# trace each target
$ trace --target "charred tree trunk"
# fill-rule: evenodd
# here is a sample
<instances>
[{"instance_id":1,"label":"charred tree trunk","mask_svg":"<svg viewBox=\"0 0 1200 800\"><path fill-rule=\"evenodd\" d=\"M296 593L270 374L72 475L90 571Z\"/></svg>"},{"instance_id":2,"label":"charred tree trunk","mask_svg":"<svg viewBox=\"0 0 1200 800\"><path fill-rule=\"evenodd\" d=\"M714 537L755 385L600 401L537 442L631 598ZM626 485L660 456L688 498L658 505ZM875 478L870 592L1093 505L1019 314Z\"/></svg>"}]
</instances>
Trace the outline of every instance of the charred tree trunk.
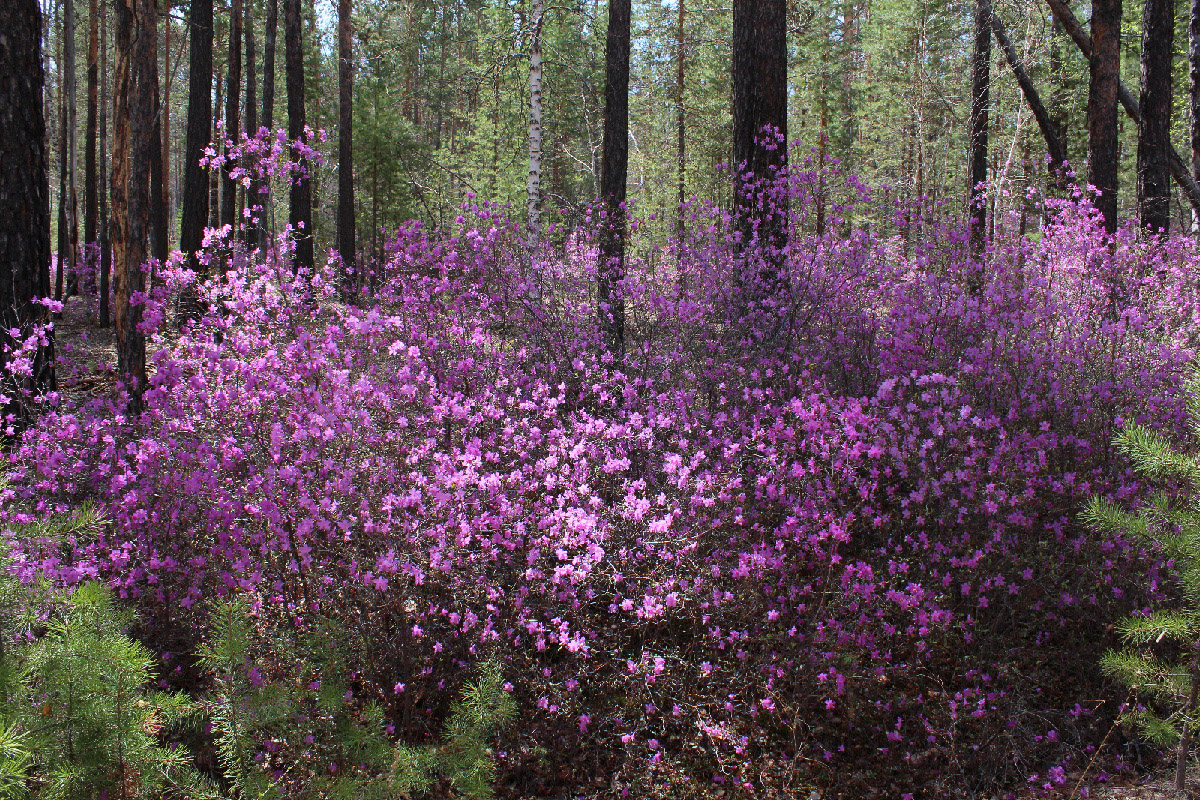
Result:
<instances>
[{"instance_id":1,"label":"charred tree trunk","mask_svg":"<svg viewBox=\"0 0 1200 800\"><path fill-rule=\"evenodd\" d=\"M292 142L304 138L306 125L305 106L304 60L300 0L284 0L285 58L288 123L288 134ZM296 244L293 268L297 271L311 272L314 262L312 231L312 193L311 180L307 173L307 163L303 157L297 157L303 176L290 186L289 219Z\"/></svg>"},{"instance_id":2,"label":"charred tree trunk","mask_svg":"<svg viewBox=\"0 0 1200 800\"><path fill-rule=\"evenodd\" d=\"M1174 24L1174 0L1145 0L1143 7L1141 94L1140 100L1141 120L1138 130L1137 171L1138 210L1141 224L1149 234L1168 233L1170 224L1170 175L1168 149L1170 145L1170 129L1172 110L1172 80Z\"/></svg>"},{"instance_id":3,"label":"charred tree trunk","mask_svg":"<svg viewBox=\"0 0 1200 800\"><path fill-rule=\"evenodd\" d=\"M598 263L598 315L604 349L617 364L623 358L625 315L620 283L624 277L628 148L628 97L630 50L631 0L610 0L605 56L606 65L605 108L601 173L601 199L603 215L600 227Z\"/></svg>"},{"instance_id":4,"label":"charred tree trunk","mask_svg":"<svg viewBox=\"0 0 1200 800\"><path fill-rule=\"evenodd\" d=\"M338 46L339 64L338 77L339 99L337 232L338 250L342 264L344 285L349 289L357 284L352 134L353 114L353 69L351 0L338 0Z\"/></svg>"},{"instance_id":5,"label":"charred tree trunk","mask_svg":"<svg viewBox=\"0 0 1200 800\"><path fill-rule=\"evenodd\" d=\"M1089 132L1088 143L1088 182L1101 192L1095 202L1104 219L1105 227L1111 234L1117 227L1118 153L1118 98L1120 51L1121 0L1093 0L1089 88L1087 115Z\"/></svg>"},{"instance_id":6,"label":"charred tree trunk","mask_svg":"<svg viewBox=\"0 0 1200 800\"><path fill-rule=\"evenodd\" d=\"M33 301L49 295L50 225L48 165L43 97L45 75L41 56L42 16L36 0L8 0L0 5L0 93L0 175L0 313L4 330L17 329L23 339L36 326L50 322L46 308ZM31 395L54 389L53 334L48 331L48 343L35 352L30 375L20 378L16 388ZM23 415L27 399L17 395L4 408L7 421Z\"/></svg>"},{"instance_id":7,"label":"charred tree trunk","mask_svg":"<svg viewBox=\"0 0 1200 800\"><path fill-rule=\"evenodd\" d=\"M735 0L733 6L732 98L734 183L735 199L744 242L754 239L769 251L777 251L785 245L786 202L780 193L768 191L786 168L787 142L787 102L786 0ZM773 282L774 276L762 276Z\"/></svg>"},{"instance_id":8,"label":"charred tree trunk","mask_svg":"<svg viewBox=\"0 0 1200 800\"><path fill-rule=\"evenodd\" d=\"M972 56L972 101L969 124L969 245L972 256L978 258L983 251L986 232L986 185L988 174L988 137L990 94L991 33L990 6L985 0L977 0L975 9L974 30L974 42Z\"/></svg>"},{"instance_id":9,"label":"charred tree trunk","mask_svg":"<svg viewBox=\"0 0 1200 800\"><path fill-rule=\"evenodd\" d=\"M241 97L241 44L242 0L232 0L229 33L224 138L236 146L239 142L240 126L239 113ZM231 226L236 236L238 221L236 213L237 185L231 174L237 165L227 160L222 167L222 189L220 215L220 224Z\"/></svg>"},{"instance_id":10,"label":"charred tree trunk","mask_svg":"<svg viewBox=\"0 0 1200 800\"><path fill-rule=\"evenodd\" d=\"M180 236L180 249L188 258L188 265L199 273L201 267L195 257L195 252L200 249L209 211L209 176L199 163L211 138L212 102L213 0L191 0L188 22L189 32L189 88L186 137L183 156L184 166L184 179ZM193 309L185 309L189 314Z\"/></svg>"}]
</instances>

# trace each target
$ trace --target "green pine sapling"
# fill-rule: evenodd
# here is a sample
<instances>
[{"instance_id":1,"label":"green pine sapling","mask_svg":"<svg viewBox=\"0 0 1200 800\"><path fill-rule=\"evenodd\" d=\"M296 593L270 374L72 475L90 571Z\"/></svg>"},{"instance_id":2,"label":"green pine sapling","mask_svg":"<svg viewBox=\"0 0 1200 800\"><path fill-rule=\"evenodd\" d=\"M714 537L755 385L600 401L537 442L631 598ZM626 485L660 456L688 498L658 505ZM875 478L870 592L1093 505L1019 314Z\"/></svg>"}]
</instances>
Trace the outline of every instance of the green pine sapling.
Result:
<instances>
[{"instance_id":1,"label":"green pine sapling","mask_svg":"<svg viewBox=\"0 0 1200 800\"><path fill-rule=\"evenodd\" d=\"M1176 749L1175 790L1183 795L1189 747L1200 720L1196 707L1200 690L1200 459L1176 449L1166 437L1141 425L1128 425L1115 439L1116 448L1130 458L1138 472L1149 480L1166 483L1173 491L1157 491L1135 514L1124 511L1110 501L1094 497L1082 517L1091 526L1106 533L1125 535L1159 550L1164 557L1174 562L1181 588L1179 607L1159 610L1147 616L1135 615L1118 622L1117 629L1128 648L1106 652L1101 661L1102 670L1131 688L1148 694L1170 712L1160 716L1149 710L1127 712L1127 719L1156 744ZM1185 385L1192 436L1200 437L1200 372L1194 371Z\"/></svg>"},{"instance_id":2,"label":"green pine sapling","mask_svg":"<svg viewBox=\"0 0 1200 800\"><path fill-rule=\"evenodd\" d=\"M309 636L275 635L266 619L255 620L246 597L235 597L214 602L210 619L210 636L198 652L200 662L209 672L215 689L206 705L214 732L222 771L236 800L264 800L281 797L321 797L333 800L388 800L426 793L440 777L448 781L457 796L478 800L490 798L496 769L489 744L497 729L514 717L514 702L503 686L498 664L485 662L477 679L466 684L447 717L440 743L418 746L391 743L385 731L384 711L377 703L353 701L344 635L327 620ZM257 757L267 739L273 740L284 757L271 764ZM285 663L287 678L271 680Z\"/></svg>"},{"instance_id":3,"label":"green pine sapling","mask_svg":"<svg viewBox=\"0 0 1200 800\"><path fill-rule=\"evenodd\" d=\"M159 732L189 722L195 707L184 695L153 691L154 659L146 648L126 634L134 615L119 606L108 588L94 582L63 590L46 584L26 586L12 576L0 552L0 799L109 797L114 800L171 796L202 798L216 797L210 786L196 772L186 748L167 746ZM68 518L52 517L33 524L12 526L17 535L54 536L76 535L99 522L85 509Z\"/></svg>"}]
</instances>

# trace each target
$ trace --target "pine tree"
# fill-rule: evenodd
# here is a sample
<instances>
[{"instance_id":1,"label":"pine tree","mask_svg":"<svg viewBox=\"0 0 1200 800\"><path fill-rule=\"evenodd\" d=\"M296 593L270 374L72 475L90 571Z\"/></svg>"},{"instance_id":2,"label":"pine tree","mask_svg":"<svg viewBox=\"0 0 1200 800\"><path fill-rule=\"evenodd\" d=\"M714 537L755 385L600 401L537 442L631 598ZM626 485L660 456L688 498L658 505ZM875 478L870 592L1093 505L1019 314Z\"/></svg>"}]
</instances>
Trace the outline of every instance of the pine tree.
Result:
<instances>
[{"instance_id":1,"label":"pine tree","mask_svg":"<svg viewBox=\"0 0 1200 800\"><path fill-rule=\"evenodd\" d=\"M1127 536L1159 550L1164 558L1175 562L1182 593L1177 607L1162 609L1147 616L1131 616L1116 626L1128 648L1106 653L1101 662L1103 670L1132 688L1147 693L1170 712L1162 717L1148 710L1127 713L1128 720L1156 744L1176 747L1175 789L1183 793L1189 745L1200 724L1197 703L1200 692L1200 461L1195 454L1176 449L1166 437L1141 425L1130 425L1114 441L1147 480L1169 483L1184 489L1180 492L1159 491L1135 513L1126 512L1110 501L1095 497L1085 512L1084 521L1100 531ZM1194 371L1186 386L1192 434L1200 437L1200 371Z\"/></svg>"}]
</instances>

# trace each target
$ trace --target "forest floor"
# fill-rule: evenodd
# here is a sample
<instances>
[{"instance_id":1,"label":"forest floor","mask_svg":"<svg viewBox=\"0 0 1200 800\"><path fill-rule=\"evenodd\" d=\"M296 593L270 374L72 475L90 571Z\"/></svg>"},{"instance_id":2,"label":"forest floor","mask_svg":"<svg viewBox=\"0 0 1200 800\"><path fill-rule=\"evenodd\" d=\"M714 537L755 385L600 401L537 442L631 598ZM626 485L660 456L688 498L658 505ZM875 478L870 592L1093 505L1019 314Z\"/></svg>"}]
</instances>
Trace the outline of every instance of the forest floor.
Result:
<instances>
[{"instance_id":1,"label":"forest floor","mask_svg":"<svg viewBox=\"0 0 1200 800\"><path fill-rule=\"evenodd\" d=\"M1173 791L1173 774L1165 771L1147 776L1143 776L1140 780L1126 784L1092 785L1087 796L1099 800L1179 800L1179 796ZM1200 798L1200 781L1189 779L1186 798Z\"/></svg>"},{"instance_id":2,"label":"forest floor","mask_svg":"<svg viewBox=\"0 0 1200 800\"><path fill-rule=\"evenodd\" d=\"M98 311L96 302L90 297L75 296L66 299L62 316L55 319L55 344L60 364L65 366L58 371L59 390L69 398L75 399L82 395L100 396L115 394L116 337L114 325L102 329L97 326Z\"/></svg>"}]
</instances>

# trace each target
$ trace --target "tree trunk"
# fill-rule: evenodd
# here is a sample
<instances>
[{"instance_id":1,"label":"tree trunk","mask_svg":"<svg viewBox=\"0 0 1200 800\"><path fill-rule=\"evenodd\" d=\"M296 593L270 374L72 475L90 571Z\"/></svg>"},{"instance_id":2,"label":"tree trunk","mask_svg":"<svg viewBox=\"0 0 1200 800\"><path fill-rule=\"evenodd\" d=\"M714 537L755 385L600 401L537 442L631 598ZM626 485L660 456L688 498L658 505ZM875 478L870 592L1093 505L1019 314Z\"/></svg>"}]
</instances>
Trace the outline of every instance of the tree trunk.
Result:
<instances>
[{"instance_id":1,"label":"tree trunk","mask_svg":"<svg viewBox=\"0 0 1200 800\"><path fill-rule=\"evenodd\" d=\"M1174 18L1174 0L1145 0L1143 7L1142 61L1140 106L1141 120L1138 131L1137 168L1138 211L1141 223L1148 233L1168 233L1170 224L1170 174L1167 148L1170 142L1170 128L1172 108L1172 85Z\"/></svg>"},{"instance_id":2,"label":"tree trunk","mask_svg":"<svg viewBox=\"0 0 1200 800\"><path fill-rule=\"evenodd\" d=\"M210 140L212 123L213 0L191 0L188 22L189 32L189 88L186 137L183 156L184 166L184 179L180 235L180 249L188 258L189 267L199 273L202 268L194 254L200 249L209 211L209 176L199 163ZM185 310L185 314L193 312L193 308Z\"/></svg>"},{"instance_id":3,"label":"tree trunk","mask_svg":"<svg viewBox=\"0 0 1200 800\"><path fill-rule=\"evenodd\" d=\"M98 324L100 328L107 328L110 324L109 296L110 292L112 255L109 235L108 200L109 195L108 174L106 166L107 156L108 104L107 15L108 2L103 1L99 3L100 13L100 101L99 112L98 201L100 248L100 275Z\"/></svg>"},{"instance_id":4,"label":"tree trunk","mask_svg":"<svg viewBox=\"0 0 1200 800\"><path fill-rule=\"evenodd\" d=\"M145 284L142 267L146 260L149 220L151 151L159 146L152 132L154 111L153 104L152 63L156 56L155 13L151 0L117 0L117 68L114 115L117 125L114 146L112 183L118 373L128 393L127 411L134 415L142 410L142 395L146 386L145 340L138 328L142 315L142 305L131 302L135 294L144 292Z\"/></svg>"},{"instance_id":5,"label":"tree trunk","mask_svg":"<svg viewBox=\"0 0 1200 800\"><path fill-rule=\"evenodd\" d=\"M626 221L625 203L626 199L628 152L628 97L630 50L631 0L610 0L605 55L606 70L605 105L601 174L601 199L604 216L600 226L598 262L598 309L600 329L605 350L619 364L624 354L624 299L619 285L624 276Z\"/></svg>"},{"instance_id":6,"label":"tree trunk","mask_svg":"<svg viewBox=\"0 0 1200 800\"><path fill-rule=\"evenodd\" d=\"M300 0L284 0L285 56L286 82L289 138L293 141L303 139L306 125L305 108L304 59ZM297 157L303 177L291 185L289 219L296 242L293 270L311 272L314 262L312 231L312 194L311 179L307 174L306 160L302 157Z\"/></svg>"},{"instance_id":7,"label":"tree trunk","mask_svg":"<svg viewBox=\"0 0 1200 800\"><path fill-rule=\"evenodd\" d=\"M785 245L786 201L781 194L768 191L786 167L787 145L787 102L786 0L733 0L732 67L733 162L736 172L734 184L738 214L746 243L757 232L758 242L774 251Z\"/></svg>"},{"instance_id":8,"label":"tree trunk","mask_svg":"<svg viewBox=\"0 0 1200 800\"><path fill-rule=\"evenodd\" d=\"M357 284L352 134L353 114L353 69L351 0L338 0L338 47L339 65L338 76L339 100L337 232L338 251L341 258L344 284L349 289Z\"/></svg>"},{"instance_id":9,"label":"tree trunk","mask_svg":"<svg viewBox=\"0 0 1200 800\"><path fill-rule=\"evenodd\" d=\"M984 0L977 0L975 7L974 30L974 42L972 54L972 101L969 124L969 245L972 256L978 258L983 251L986 229L986 185L988 174L988 133L990 98L991 24L990 5Z\"/></svg>"},{"instance_id":10,"label":"tree trunk","mask_svg":"<svg viewBox=\"0 0 1200 800\"><path fill-rule=\"evenodd\" d=\"M1189 24L1189 45L1190 103L1191 117L1190 121L1191 171L1194 178L1200 182L1200 0L1192 0ZM1200 233L1200 214L1193 208L1192 221L1193 232Z\"/></svg>"},{"instance_id":11,"label":"tree trunk","mask_svg":"<svg viewBox=\"0 0 1200 800\"><path fill-rule=\"evenodd\" d=\"M231 4L227 70L224 138L236 146L239 142L240 126L239 113L241 97L241 44L242 0L232 0ZM226 161L222 167L222 189L220 219L221 224L231 226L234 232L230 235L236 236L238 221L236 213L237 184L231 175L236 166L232 161Z\"/></svg>"},{"instance_id":12,"label":"tree trunk","mask_svg":"<svg viewBox=\"0 0 1200 800\"><path fill-rule=\"evenodd\" d=\"M36 0L8 0L0 5L0 92L0 176L0 312L4 329L19 329L21 338L29 335L34 327L50 322L46 307L34 303L35 298L49 296L50 224L48 170L43 92L45 77L41 55L42 16ZM33 394L54 388L53 333L51 329L47 342L34 353L31 374L19 380L19 388ZM27 406L24 398L14 397L7 405L4 416L22 415Z\"/></svg>"},{"instance_id":13,"label":"tree trunk","mask_svg":"<svg viewBox=\"0 0 1200 800\"><path fill-rule=\"evenodd\" d=\"M253 138L258 134L257 84L255 40L252 12L253 8L253 0L245 0L243 26L245 40L246 62L246 73L245 108L246 120L245 127L248 135ZM260 229L259 224L261 212L254 208L261 204L261 182L252 179L250 186L246 191L246 205L250 210L251 217L244 219L246 228L243 239L248 249L252 250L260 242ZM244 166L249 168L253 165L247 161Z\"/></svg>"},{"instance_id":14,"label":"tree trunk","mask_svg":"<svg viewBox=\"0 0 1200 800\"><path fill-rule=\"evenodd\" d=\"M527 185L527 244L531 248L536 244L540 235L542 203L541 186L543 110L542 105L542 68L541 38L544 13L544 0L532 0L531 19L531 38L529 68L529 93L530 113L528 129L528 145L529 165Z\"/></svg>"},{"instance_id":15,"label":"tree trunk","mask_svg":"<svg viewBox=\"0 0 1200 800\"><path fill-rule=\"evenodd\" d=\"M1174 147L1169 142L1167 146L1169 171L1172 177L1183 192L1194 210L1200 211L1200 185ZM1046 0L1049 6L1068 34L1075 42L1085 58L1090 58L1092 53L1091 39L1079 23L1065 0ZM1119 101L1131 119L1140 125L1141 113L1138 100L1117 80L1117 94Z\"/></svg>"},{"instance_id":16,"label":"tree trunk","mask_svg":"<svg viewBox=\"0 0 1200 800\"><path fill-rule=\"evenodd\" d=\"M1087 115L1089 132L1088 145L1088 180L1101 194L1095 201L1097 209L1102 213L1106 230L1113 233L1117 227L1118 153L1118 94L1120 59L1120 44L1121 0L1093 0L1092 5L1090 73Z\"/></svg>"},{"instance_id":17,"label":"tree trunk","mask_svg":"<svg viewBox=\"0 0 1200 800\"><path fill-rule=\"evenodd\" d=\"M97 116L99 93L98 81L99 77L98 47L99 19L99 0L89 0L87 74L87 90L84 197L84 241L87 246L95 243L97 232L97 209L98 198L96 153L97 141Z\"/></svg>"}]
</instances>

